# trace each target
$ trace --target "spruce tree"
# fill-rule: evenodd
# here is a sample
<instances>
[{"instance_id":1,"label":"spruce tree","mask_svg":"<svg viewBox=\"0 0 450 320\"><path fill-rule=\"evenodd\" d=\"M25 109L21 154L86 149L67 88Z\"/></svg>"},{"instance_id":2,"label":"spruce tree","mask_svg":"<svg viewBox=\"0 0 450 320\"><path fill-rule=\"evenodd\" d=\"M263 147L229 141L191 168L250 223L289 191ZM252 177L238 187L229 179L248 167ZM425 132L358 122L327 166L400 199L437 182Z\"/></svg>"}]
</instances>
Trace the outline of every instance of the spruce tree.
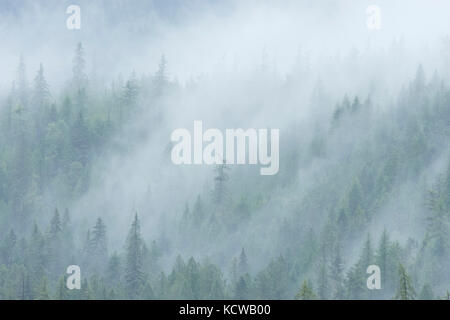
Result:
<instances>
[{"instance_id":1,"label":"spruce tree","mask_svg":"<svg viewBox=\"0 0 450 320\"><path fill-rule=\"evenodd\" d=\"M239 256L238 271L239 275L241 276L249 272L249 270L247 258L244 248L243 247Z\"/></svg>"},{"instance_id":2,"label":"spruce tree","mask_svg":"<svg viewBox=\"0 0 450 320\"><path fill-rule=\"evenodd\" d=\"M396 294L395 299L406 300L413 300L416 298L416 294L410 278L402 264L399 264L399 268L398 270L399 276L399 280Z\"/></svg>"},{"instance_id":3,"label":"spruce tree","mask_svg":"<svg viewBox=\"0 0 450 320\"><path fill-rule=\"evenodd\" d=\"M240 276L235 286L234 295L234 299L238 300L242 300L250 298L249 297L250 290L249 285L249 275L247 274L244 276Z\"/></svg>"},{"instance_id":4,"label":"spruce tree","mask_svg":"<svg viewBox=\"0 0 450 320\"><path fill-rule=\"evenodd\" d=\"M213 193L213 200L215 204L219 206L223 206L228 200L228 192L226 186L226 182L229 178L229 177L226 171L230 169L229 168L226 164L220 164L222 165L218 165L215 169L216 175L214 179L215 183Z\"/></svg>"},{"instance_id":5,"label":"spruce tree","mask_svg":"<svg viewBox=\"0 0 450 320\"><path fill-rule=\"evenodd\" d=\"M86 85L87 79L87 77L85 73L85 67L84 50L82 44L80 43L82 42L78 43L75 52L75 56L73 60L73 83L75 91L79 91L84 89Z\"/></svg>"},{"instance_id":6,"label":"spruce tree","mask_svg":"<svg viewBox=\"0 0 450 320\"><path fill-rule=\"evenodd\" d=\"M46 277L43 277L42 281L41 279L41 283L40 286L38 290L36 299L39 300L50 300L50 296L48 288L48 281Z\"/></svg>"},{"instance_id":7,"label":"spruce tree","mask_svg":"<svg viewBox=\"0 0 450 320\"><path fill-rule=\"evenodd\" d=\"M305 279L301 287L295 297L296 300L314 300L317 298L312 288L308 282Z\"/></svg>"},{"instance_id":8,"label":"spruce tree","mask_svg":"<svg viewBox=\"0 0 450 320\"><path fill-rule=\"evenodd\" d=\"M144 274L142 270L142 264L143 256L142 258L143 241L141 237L140 230L140 222L136 213L127 238L126 262L125 273L125 278L127 291L130 298L135 298L139 291L140 286L143 284L144 278Z\"/></svg>"},{"instance_id":9,"label":"spruce tree","mask_svg":"<svg viewBox=\"0 0 450 320\"><path fill-rule=\"evenodd\" d=\"M38 71L34 79L33 99L32 99L34 106L33 106L37 114L41 117L43 112L44 112L44 108L49 101L50 97L51 97L48 84L44 76L44 69L42 63L41 63Z\"/></svg>"}]
</instances>

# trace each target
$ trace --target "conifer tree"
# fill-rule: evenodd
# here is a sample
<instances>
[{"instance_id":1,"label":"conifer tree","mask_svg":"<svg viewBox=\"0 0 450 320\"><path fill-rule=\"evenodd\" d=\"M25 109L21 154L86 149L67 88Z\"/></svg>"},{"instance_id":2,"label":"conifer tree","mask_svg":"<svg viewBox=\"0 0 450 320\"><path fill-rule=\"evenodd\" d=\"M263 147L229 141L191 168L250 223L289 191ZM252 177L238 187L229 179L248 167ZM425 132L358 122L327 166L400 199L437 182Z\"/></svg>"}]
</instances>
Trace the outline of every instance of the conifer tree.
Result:
<instances>
[{"instance_id":1,"label":"conifer tree","mask_svg":"<svg viewBox=\"0 0 450 320\"><path fill-rule=\"evenodd\" d=\"M128 295L132 298L137 296L138 291L144 280L144 274L142 270L142 255L143 243L140 232L140 222L136 213L128 235L127 242L126 263L125 274L125 278Z\"/></svg>"},{"instance_id":2,"label":"conifer tree","mask_svg":"<svg viewBox=\"0 0 450 320\"><path fill-rule=\"evenodd\" d=\"M106 231L106 227L101 218L98 218L92 232L92 243L93 249L95 253L98 257L106 258L107 256L107 246Z\"/></svg>"},{"instance_id":3,"label":"conifer tree","mask_svg":"<svg viewBox=\"0 0 450 320\"><path fill-rule=\"evenodd\" d=\"M314 300L317 298L312 288L308 282L305 279L301 287L295 297L296 300Z\"/></svg>"},{"instance_id":4,"label":"conifer tree","mask_svg":"<svg viewBox=\"0 0 450 320\"><path fill-rule=\"evenodd\" d=\"M84 89L86 85L87 79L87 77L85 73L85 66L84 51L81 41L79 44L78 42L75 52L75 56L73 60L73 82L74 88L77 92Z\"/></svg>"},{"instance_id":5,"label":"conifer tree","mask_svg":"<svg viewBox=\"0 0 450 320\"><path fill-rule=\"evenodd\" d=\"M17 88L18 102L20 106L24 112L26 111L28 107L29 91L28 83L27 79L25 61L23 55L21 55L20 58L19 65L17 71Z\"/></svg>"},{"instance_id":6,"label":"conifer tree","mask_svg":"<svg viewBox=\"0 0 450 320\"><path fill-rule=\"evenodd\" d=\"M334 258L332 261L330 268L330 274L332 275L332 279L334 286L333 298L340 300L344 299L345 295L344 280L344 267L340 251L340 245L336 243L336 248L334 254Z\"/></svg>"},{"instance_id":7,"label":"conifer tree","mask_svg":"<svg viewBox=\"0 0 450 320\"><path fill-rule=\"evenodd\" d=\"M392 280L392 276L390 273L389 262L390 264L389 253L390 243L387 231L384 229L382 234L376 254L375 259L376 264L380 267L380 271L382 276L381 279L381 285L382 291L389 287L388 285Z\"/></svg>"},{"instance_id":8,"label":"conifer tree","mask_svg":"<svg viewBox=\"0 0 450 320\"><path fill-rule=\"evenodd\" d=\"M162 55L159 62L158 69L155 75L154 79L155 97L159 97L164 94L164 92L167 86L168 81L167 72L167 61L165 57L165 55Z\"/></svg>"},{"instance_id":9,"label":"conifer tree","mask_svg":"<svg viewBox=\"0 0 450 320\"><path fill-rule=\"evenodd\" d=\"M241 276L249 272L248 262L247 261L247 257L244 249L243 247L239 256L238 271L240 276Z\"/></svg>"},{"instance_id":10,"label":"conifer tree","mask_svg":"<svg viewBox=\"0 0 450 320\"><path fill-rule=\"evenodd\" d=\"M229 177L226 171L230 169L229 168L224 162L224 164L218 165L215 169L216 175L214 179L215 183L214 189L213 192L213 199L215 204L218 205L224 205L228 199L228 192L226 186L226 182L229 178Z\"/></svg>"},{"instance_id":11,"label":"conifer tree","mask_svg":"<svg viewBox=\"0 0 450 320\"><path fill-rule=\"evenodd\" d=\"M37 293L37 300L50 300L50 296L48 288L48 281L46 277L43 277L42 281L41 279L41 283Z\"/></svg>"},{"instance_id":12,"label":"conifer tree","mask_svg":"<svg viewBox=\"0 0 450 320\"><path fill-rule=\"evenodd\" d=\"M248 299L249 297L250 290L249 285L249 281L250 279L248 274L247 274L243 276L240 276L235 286L234 299L241 300Z\"/></svg>"},{"instance_id":13,"label":"conifer tree","mask_svg":"<svg viewBox=\"0 0 450 320\"><path fill-rule=\"evenodd\" d=\"M50 93L48 84L44 76L44 69L42 63L41 63L38 71L34 79L33 100L34 108L37 114L41 117L44 111L44 107L49 101L50 97Z\"/></svg>"},{"instance_id":14,"label":"conifer tree","mask_svg":"<svg viewBox=\"0 0 450 320\"><path fill-rule=\"evenodd\" d=\"M414 300L416 296L416 294L410 278L402 264L399 264L399 270L398 268L399 276L399 281L396 294L395 299L406 300Z\"/></svg>"},{"instance_id":15,"label":"conifer tree","mask_svg":"<svg viewBox=\"0 0 450 320\"><path fill-rule=\"evenodd\" d=\"M419 295L419 299L422 300L433 300L434 296L431 286L429 284L425 284L422 288L422 289Z\"/></svg>"},{"instance_id":16,"label":"conifer tree","mask_svg":"<svg viewBox=\"0 0 450 320\"><path fill-rule=\"evenodd\" d=\"M66 300L69 298L69 294L68 290L66 286L66 281L65 277L61 277L58 282L56 297L57 300Z\"/></svg>"}]
</instances>

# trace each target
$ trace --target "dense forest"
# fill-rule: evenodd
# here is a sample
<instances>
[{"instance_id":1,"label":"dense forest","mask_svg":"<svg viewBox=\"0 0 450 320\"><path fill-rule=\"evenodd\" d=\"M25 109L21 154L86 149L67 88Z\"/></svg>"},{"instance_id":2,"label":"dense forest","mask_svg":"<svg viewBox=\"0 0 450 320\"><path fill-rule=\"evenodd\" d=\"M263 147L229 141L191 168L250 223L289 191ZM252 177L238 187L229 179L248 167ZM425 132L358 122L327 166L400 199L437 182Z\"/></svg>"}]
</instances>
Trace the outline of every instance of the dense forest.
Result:
<instances>
[{"instance_id":1,"label":"dense forest","mask_svg":"<svg viewBox=\"0 0 450 320\"><path fill-rule=\"evenodd\" d=\"M404 7L380 0L384 22L380 30L366 29L365 1L255 1L178 1L123 0L81 1L81 29L66 28L68 1L50 0L44 2L4 0L0 4L0 181L0 300L87 299L436 299L450 299L450 39L445 8L434 7L423 20L421 6L412 0ZM171 160L171 132L179 128L192 129L194 121L202 121L205 128L280 129L279 172L271 176L259 175L259 165L175 165ZM80 266L81 289L68 289L68 266ZM370 266L379 268L381 288L369 288Z\"/></svg>"},{"instance_id":2,"label":"dense forest","mask_svg":"<svg viewBox=\"0 0 450 320\"><path fill-rule=\"evenodd\" d=\"M185 90L167 77L167 60L162 56L156 74L139 78L134 72L126 82L114 84L102 94L94 91L85 72L84 46L78 43L73 61L73 75L63 92L55 95L46 80L44 65L40 65L32 82L28 84L24 59L20 58L16 79L1 108L0 178L0 295L2 299L254 299L431 299L448 298L450 258L450 158L446 155L447 166L428 187L421 183L421 174L435 158L441 155L450 135L450 91L436 73L428 82L420 65L416 76L400 94L395 107L385 112L378 112L370 99L342 97L328 117L327 130L317 131L301 154L293 148L281 157L289 160L289 171L308 166L327 157L336 143L352 144L345 163L340 163L338 171L324 167L329 173L306 194L293 214L284 217L280 223L273 256L264 268L251 272L251 257L244 246L237 248L238 254L228 262L228 268L221 268L206 258L200 262L193 257L177 256L171 268L160 266L160 259L179 242L215 242L224 234L233 235L238 226L247 224L259 208L277 200L262 192L235 192L227 187L234 168L224 165L215 168L212 189L186 204L176 223L177 239L162 237L152 239L141 232L140 211L130 216L127 236L116 250L109 249L108 240L112 236L100 212L93 212L96 221L87 229L74 226L70 205L87 191L95 174L93 164L112 148L127 153L114 139L128 122L141 112L143 101L149 101L158 118L164 117L162 96ZM404 180L419 185L423 201L420 220L425 226L422 236L400 243L385 229L379 234L369 234L366 227L379 213L379 208L399 194L397 189ZM83 277L81 290L67 290L65 268L71 264L80 265ZM382 281L381 290L368 290L366 268L373 263L381 268ZM322 228L303 222L302 211L328 212ZM282 189L299 182L282 172L271 183ZM55 190L63 206L45 207L43 199L49 189ZM350 245L358 247L358 257L351 265L345 260L344 250ZM49 211L47 224L36 220L40 211ZM347 128L351 125L357 133L349 135Z\"/></svg>"}]
</instances>

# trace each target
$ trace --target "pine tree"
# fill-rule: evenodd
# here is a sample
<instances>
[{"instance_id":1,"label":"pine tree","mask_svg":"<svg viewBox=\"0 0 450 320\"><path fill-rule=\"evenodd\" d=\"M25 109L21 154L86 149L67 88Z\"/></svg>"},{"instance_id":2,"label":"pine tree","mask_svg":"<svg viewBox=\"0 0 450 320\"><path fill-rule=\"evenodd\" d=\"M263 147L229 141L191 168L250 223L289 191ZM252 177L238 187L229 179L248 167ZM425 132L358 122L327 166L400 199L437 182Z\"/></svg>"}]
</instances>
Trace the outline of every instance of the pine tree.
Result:
<instances>
[{"instance_id":1,"label":"pine tree","mask_svg":"<svg viewBox=\"0 0 450 320\"><path fill-rule=\"evenodd\" d=\"M125 278L127 290L129 297L133 298L137 296L139 289L142 284L144 279L144 275L142 269L142 254L143 242L141 238L140 231L140 222L136 213L135 217L128 235L127 242L126 263L125 274Z\"/></svg>"},{"instance_id":2,"label":"pine tree","mask_svg":"<svg viewBox=\"0 0 450 320\"><path fill-rule=\"evenodd\" d=\"M44 76L44 68L41 62L39 69L35 78L34 79L33 102L36 113L42 117L42 113L44 112L44 106L48 103L51 96L47 82Z\"/></svg>"},{"instance_id":3,"label":"pine tree","mask_svg":"<svg viewBox=\"0 0 450 320\"><path fill-rule=\"evenodd\" d=\"M81 43L78 43L75 52L75 56L73 62L73 81L74 89L77 91L83 90L85 87L87 83L87 77L85 73L85 66L84 51L83 47Z\"/></svg>"},{"instance_id":4,"label":"pine tree","mask_svg":"<svg viewBox=\"0 0 450 320\"><path fill-rule=\"evenodd\" d=\"M226 182L229 178L228 173L227 175L226 170L229 170L229 168L226 164L220 164L222 165L218 165L215 169L216 175L214 179L215 183L215 186L213 192L213 200L216 205L224 205L228 199L228 194L226 186Z\"/></svg>"},{"instance_id":5,"label":"pine tree","mask_svg":"<svg viewBox=\"0 0 450 320\"><path fill-rule=\"evenodd\" d=\"M49 230L49 238L52 239L58 239L62 230L62 225L58 209L56 208L54 212L54 214L51 220Z\"/></svg>"},{"instance_id":6,"label":"pine tree","mask_svg":"<svg viewBox=\"0 0 450 320\"><path fill-rule=\"evenodd\" d=\"M44 277L41 282L41 284L38 290L37 297L36 299L39 300L50 300L50 295L48 289L48 282L46 277Z\"/></svg>"},{"instance_id":7,"label":"pine tree","mask_svg":"<svg viewBox=\"0 0 450 320\"><path fill-rule=\"evenodd\" d=\"M82 280L81 287L81 292L80 292L82 301L83 300L90 300L93 298L92 293L92 291L89 282L87 278L86 278Z\"/></svg>"},{"instance_id":8,"label":"pine tree","mask_svg":"<svg viewBox=\"0 0 450 320\"><path fill-rule=\"evenodd\" d=\"M106 231L106 227L101 218L98 218L92 232L92 245L95 255L99 258L106 259L107 255L107 246Z\"/></svg>"},{"instance_id":9,"label":"pine tree","mask_svg":"<svg viewBox=\"0 0 450 320\"><path fill-rule=\"evenodd\" d=\"M11 229L3 241L4 241L1 248L1 252L0 261L1 261L8 267L15 263L15 251L17 243L17 238L16 234L13 229Z\"/></svg>"},{"instance_id":10,"label":"pine tree","mask_svg":"<svg viewBox=\"0 0 450 320\"><path fill-rule=\"evenodd\" d=\"M17 79L17 89L18 101L20 105L21 108L26 111L28 107L29 91L28 83L26 73L26 68L24 58L21 54L19 65L17 71L18 78Z\"/></svg>"},{"instance_id":11,"label":"pine tree","mask_svg":"<svg viewBox=\"0 0 450 320\"><path fill-rule=\"evenodd\" d=\"M194 226L198 227L199 225L203 223L203 222L205 215L203 204L203 202L200 196L201 195L198 195L195 203L193 208L193 212L192 213Z\"/></svg>"},{"instance_id":12,"label":"pine tree","mask_svg":"<svg viewBox=\"0 0 450 320\"><path fill-rule=\"evenodd\" d=\"M66 123L67 124L71 124L72 121L73 107L71 98L69 96L65 96L65 97L62 103L61 112L63 118Z\"/></svg>"},{"instance_id":13,"label":"pine tree","mask_svg":"<svg viewBox=\"0 0 450 320\"><path fill-rule=\"evenodd\" d=\"M390 272L389 263L390 265L389 253L390 243L387 231L384 229L382 234L376 254L375 258L375 262L380 268L381 276L382 274L381 281L381 287L383 291L390 287L389 285L392 281L393 276Z\"/></svg>"},{"instance_id":14,"label":"pine tree","mask_svg":"<svg viewBox=\"0 0 450 320\"><path fill-rule=\"evenodd\" d=\"M152 288L149 282L147 281L146 280L145 284L142 289L141 298L145 300L150 300L155 299L155 296Z\"/></svg>"},{"instance_id":15,"label":"pine tree","mask_svg":"<svg viewBox=\"0 0 450 320\"><path fill-rule=\"evenodd\" d=\"M446 184L444 180L440 177L432 190L428 191L427 204L430 213L427 218L428 226L427 224L428 240L434 240L433 250L436 255L441 257L448 256L447 252L449 251L450 243L450 238L449 234L450 226L450 214L448 213L450 209L446 204L446 203L450 197L447 188L450 188Z\"/></svg>"},{"instance_id":16,"label":"pine tree","mask_svg":"<svg viewBox=\"0 0 450 320\"><path fill-rule=\"evenodd\" d=\"M160 59L159 66L154 78L154 83L155 93L156 97L163 95L168 83L167 70L167 61L165 57L165 55L162 55Z\"/></svg>"},{"instance_id":17,"label":"pine tree","mask_svg":"<svg viewBox=\"0 0 450 320\"><path fill-rule=\"evenodd\" d=\"M414 300L416 296L415 291L410 278L402 264L399 264L399 281L396 294L395 299L406 300Z\"/></svg>"},{"instance_id":18,"label":"pine tree","mask_svg":"<svg viewBox=\"0 0 450 320\"><path fill-rule=\"evenodd\" d=\"M119 257L117 253L115 251L110 258L108 264L106 274L106 278L107 282L111 284L112 286L116 286L120 283L121 279L122 272L121 267L121 262Z\"/></svg>"},{"instance_id":19,"label":"pine tree","mask_svg":"<svg viewBox=\"0 0 450 320\"><path fill-rule=\"evenodd\" d=\"M242 300L250 298L249 297L250 290L249 286L250 278L248 274L244 275L246 276L240 276L235 286L234 293L234 299L238 300Z\"/></svg>"},{"instance_id":20,"label":"pine tree","mask_svg":"<svg viewBox=\"0 0 450 320\"><path fill-rule=\"evenodd\" d=\"M10 198L12 209L15 214L15 218L17 223L23 224L27 222L27 219L32 207L30 202L28 201L31 190L31 185L33 173L32 152L30 147L31 145L31 140L27 133L26 125L21 126L20 123L16 129L18 131L15 143L16 144L14 148L13 159L14 166L12 166L10 176Z\"/></svg>"},{"instance_id":21,"label":"pine tree","mask_svg":"<svg viewBox=\"0 0 450 320\"><path fill-rule=\"evenodd\" d=\"M80 111L77 118L73 124L71 130L71 139L75 154L72 159L74 159L83 165L86 165L89 159L89 153L91 145L90 140L91 142L89 129L85 121L83 113Z\"/></svg>"},{"instance_id":22,"label":"pine tree","mask_svg":"<svg viewBox=\"0 0 450 320\"><path fill-rule=\"evenodd\" d=\"M419 295L419 299L422 300L432 300L434 299L434 295L431 287L429 284L425 284L422 288L422 289Z\"/></svg>"},{"instance_id":23,"label":"pine tree","mask_svg":"<svg viewBox=\"0 0 450 320\"><path fill-rule=\"evenodd\" d=\"M68 290L66 286L66 281L65 277L61 277L58 282L56 297L57 300L66 300L69 298L69 294Z\"/></svg>"},{"instance_id":24,"label":"pine tree","mask_svg":"<svg viewBox=\"0 0 450 320\"><path fill-rule=\"evenodd\" d=\"M129 80L127 81L123 90L119 112L119 122L122 123L126 116L132 113L137 111L137 107L139 94L139 88L138 83L134 70Z\"/></svg>"},{"instance_id":25,"label":"pine tree","mask_svg":"<svg viewBox=\"0 0 450 320\"><path fill-rule=\"evenodd\" d=\"M241 276L249 272L248 262L247 261L247 257L244 248L242 248L239 258L238 268L238 272L240 276Z\"/></svg>"},{"instance_id":26,"label":"pine tree","mask_svg":"<svg viewBox=\"0 0 450 320\"><path fill-rule=\"evenodd\" d=\"M305 279L298 293L296 294L295 299L298 300L314 300L317 298L312 288L309 284Z\"/></svg>"},{"instance_id":27,"label":"pine tree","mask_svg":"<svg viewBox=\"0 0 450 320\"><path fill-rule=\"evenodd\" d=\"M24 272L22 275L22 286L21 299L24 300L33 300L34 294L33 292L31 280L28 272Z\"/></svg>"},{"instance_id":28,"label":"pine tree","mask_svg":"<svg viewBox=\"0 0 450 320\"><path fill-rule=\"evenodd\" d=\"M342 259L340 252L340 245L336 244L334 255L334 259L332 261L330 268L330 273L332 276L332 280L334 285L334 289L333 298L340 300L344 299L345 295L344 280L344 267Z\"/></svg>"},{"instance_id":29,"label":"pine tree","mask_svg":"<svg viewBox=\"0 0 450 320\"><path fill-rule=\"evenodd\" d=\"M327 268L325 263L321 262L319 265L318 270L317 280L318 286L318 297L323 300L324 300L328 299L329 291L328 275Z\"/></svg>"},{"instance_id":30,"label":"pine tree","mask_svg":"<svg viewBox=\"0 0 450 320\"><path fill-rule=\"evenodd\" d=\"M327 240L325 240L322 244L320 252L320 255L317 267L317 294L320 299L324 300L329 298L330 291L329 274L328 267L327 244L326 246Z\"/></svg>"}]
</instances>

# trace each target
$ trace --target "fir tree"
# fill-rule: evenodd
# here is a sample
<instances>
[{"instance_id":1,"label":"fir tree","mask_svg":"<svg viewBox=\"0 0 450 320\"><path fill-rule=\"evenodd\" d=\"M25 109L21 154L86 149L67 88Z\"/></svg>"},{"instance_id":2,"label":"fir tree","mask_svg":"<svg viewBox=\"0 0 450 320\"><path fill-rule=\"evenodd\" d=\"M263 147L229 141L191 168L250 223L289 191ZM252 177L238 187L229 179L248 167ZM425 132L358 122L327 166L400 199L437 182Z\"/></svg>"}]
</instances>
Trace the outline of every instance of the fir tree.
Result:
<instances>
[{"instance_id":1,"label":"fir tree","mask_svg":"<svg viewBox=\"0 0 450 320\"><path fill-rule=\"evenodd\" d=\"M295 299L298 300L314 300L317 298L315 293L314 293L312 288L306 280L305 279L298 293L296 294Z\"/></svg>"},{"instance_id":2,"label":"fir tree","mask_svg":"<svg viewBox=\"0 0 450 320\"><path fill-rule=\"evenodd\" d=\"M42 116L43 111L44 113L44 106L48 103L51 96L47 82L44 76L44 70L41 62L39 69L35 78L34 79L33 101L34 107L38 115Z\"/></svg>"},{"instance_id":3,"label":"fir tree","mask_svg":"<svg viewBox=\"0 0 450 320\"><path fill-rule=\"evenodd\" d=\"M125 274L125 278L128 295L132 298L137 296L139 288L142 284L144 279L144 275L142 269L142 254L143 242L141 238L140 231L140 222L136 213L135 217L128 235L127 242L126 263Z\"/></svg>"},{"instance_id":4,"label":"fir tree","mask_svg":"<svg viewBox=\"0 0 450 320\"><path fill-rule=\"evenodd\" d=\"M415 291L410 278L402 264L399 264L399 270L398 268L399 276L399 281L396 294L395 299L406 300L414 300L416 296Z\"/></svg>"},{"instance_id":5,"label":"fir tree","mask_svg":"<svg viewBox=\"0 0 450 320\"><path fill-rule=\"evenodd\" d=\"M215 169L216 175L214 179L215 183L214 189L213 192L213 200L216 205L223 205L228 199L228 192L226 186L226 182L229 178L228 174L225 172L230 169L229 168L226 164L220 164L222 165L218 165Z\"/></svg>"},{"instance_id":6,"label":"fir tree","mask_svg":"<svg viewBox=\"0 0 450 320\"><path fill-rule=\"evenodd\" d=\"M86 85L87 79L87 77L85 73L85 66L84 51L83 47L81 43L78 43L75 52L75 56L73 60L73 84L76 91L78 91L84 89Z\"/></svg>"},{"instance_id":7,"label":"fir tree","mask_svg":"<svg viewBox=\"0 0 450 320\"><path fill-rule=\"evenodd\" d=\"M48 288L48 282L46 277L44 277L41 282L40 286L37 293L37 300L50 300L50 296Z\"/></svg>"}]
</instances>

